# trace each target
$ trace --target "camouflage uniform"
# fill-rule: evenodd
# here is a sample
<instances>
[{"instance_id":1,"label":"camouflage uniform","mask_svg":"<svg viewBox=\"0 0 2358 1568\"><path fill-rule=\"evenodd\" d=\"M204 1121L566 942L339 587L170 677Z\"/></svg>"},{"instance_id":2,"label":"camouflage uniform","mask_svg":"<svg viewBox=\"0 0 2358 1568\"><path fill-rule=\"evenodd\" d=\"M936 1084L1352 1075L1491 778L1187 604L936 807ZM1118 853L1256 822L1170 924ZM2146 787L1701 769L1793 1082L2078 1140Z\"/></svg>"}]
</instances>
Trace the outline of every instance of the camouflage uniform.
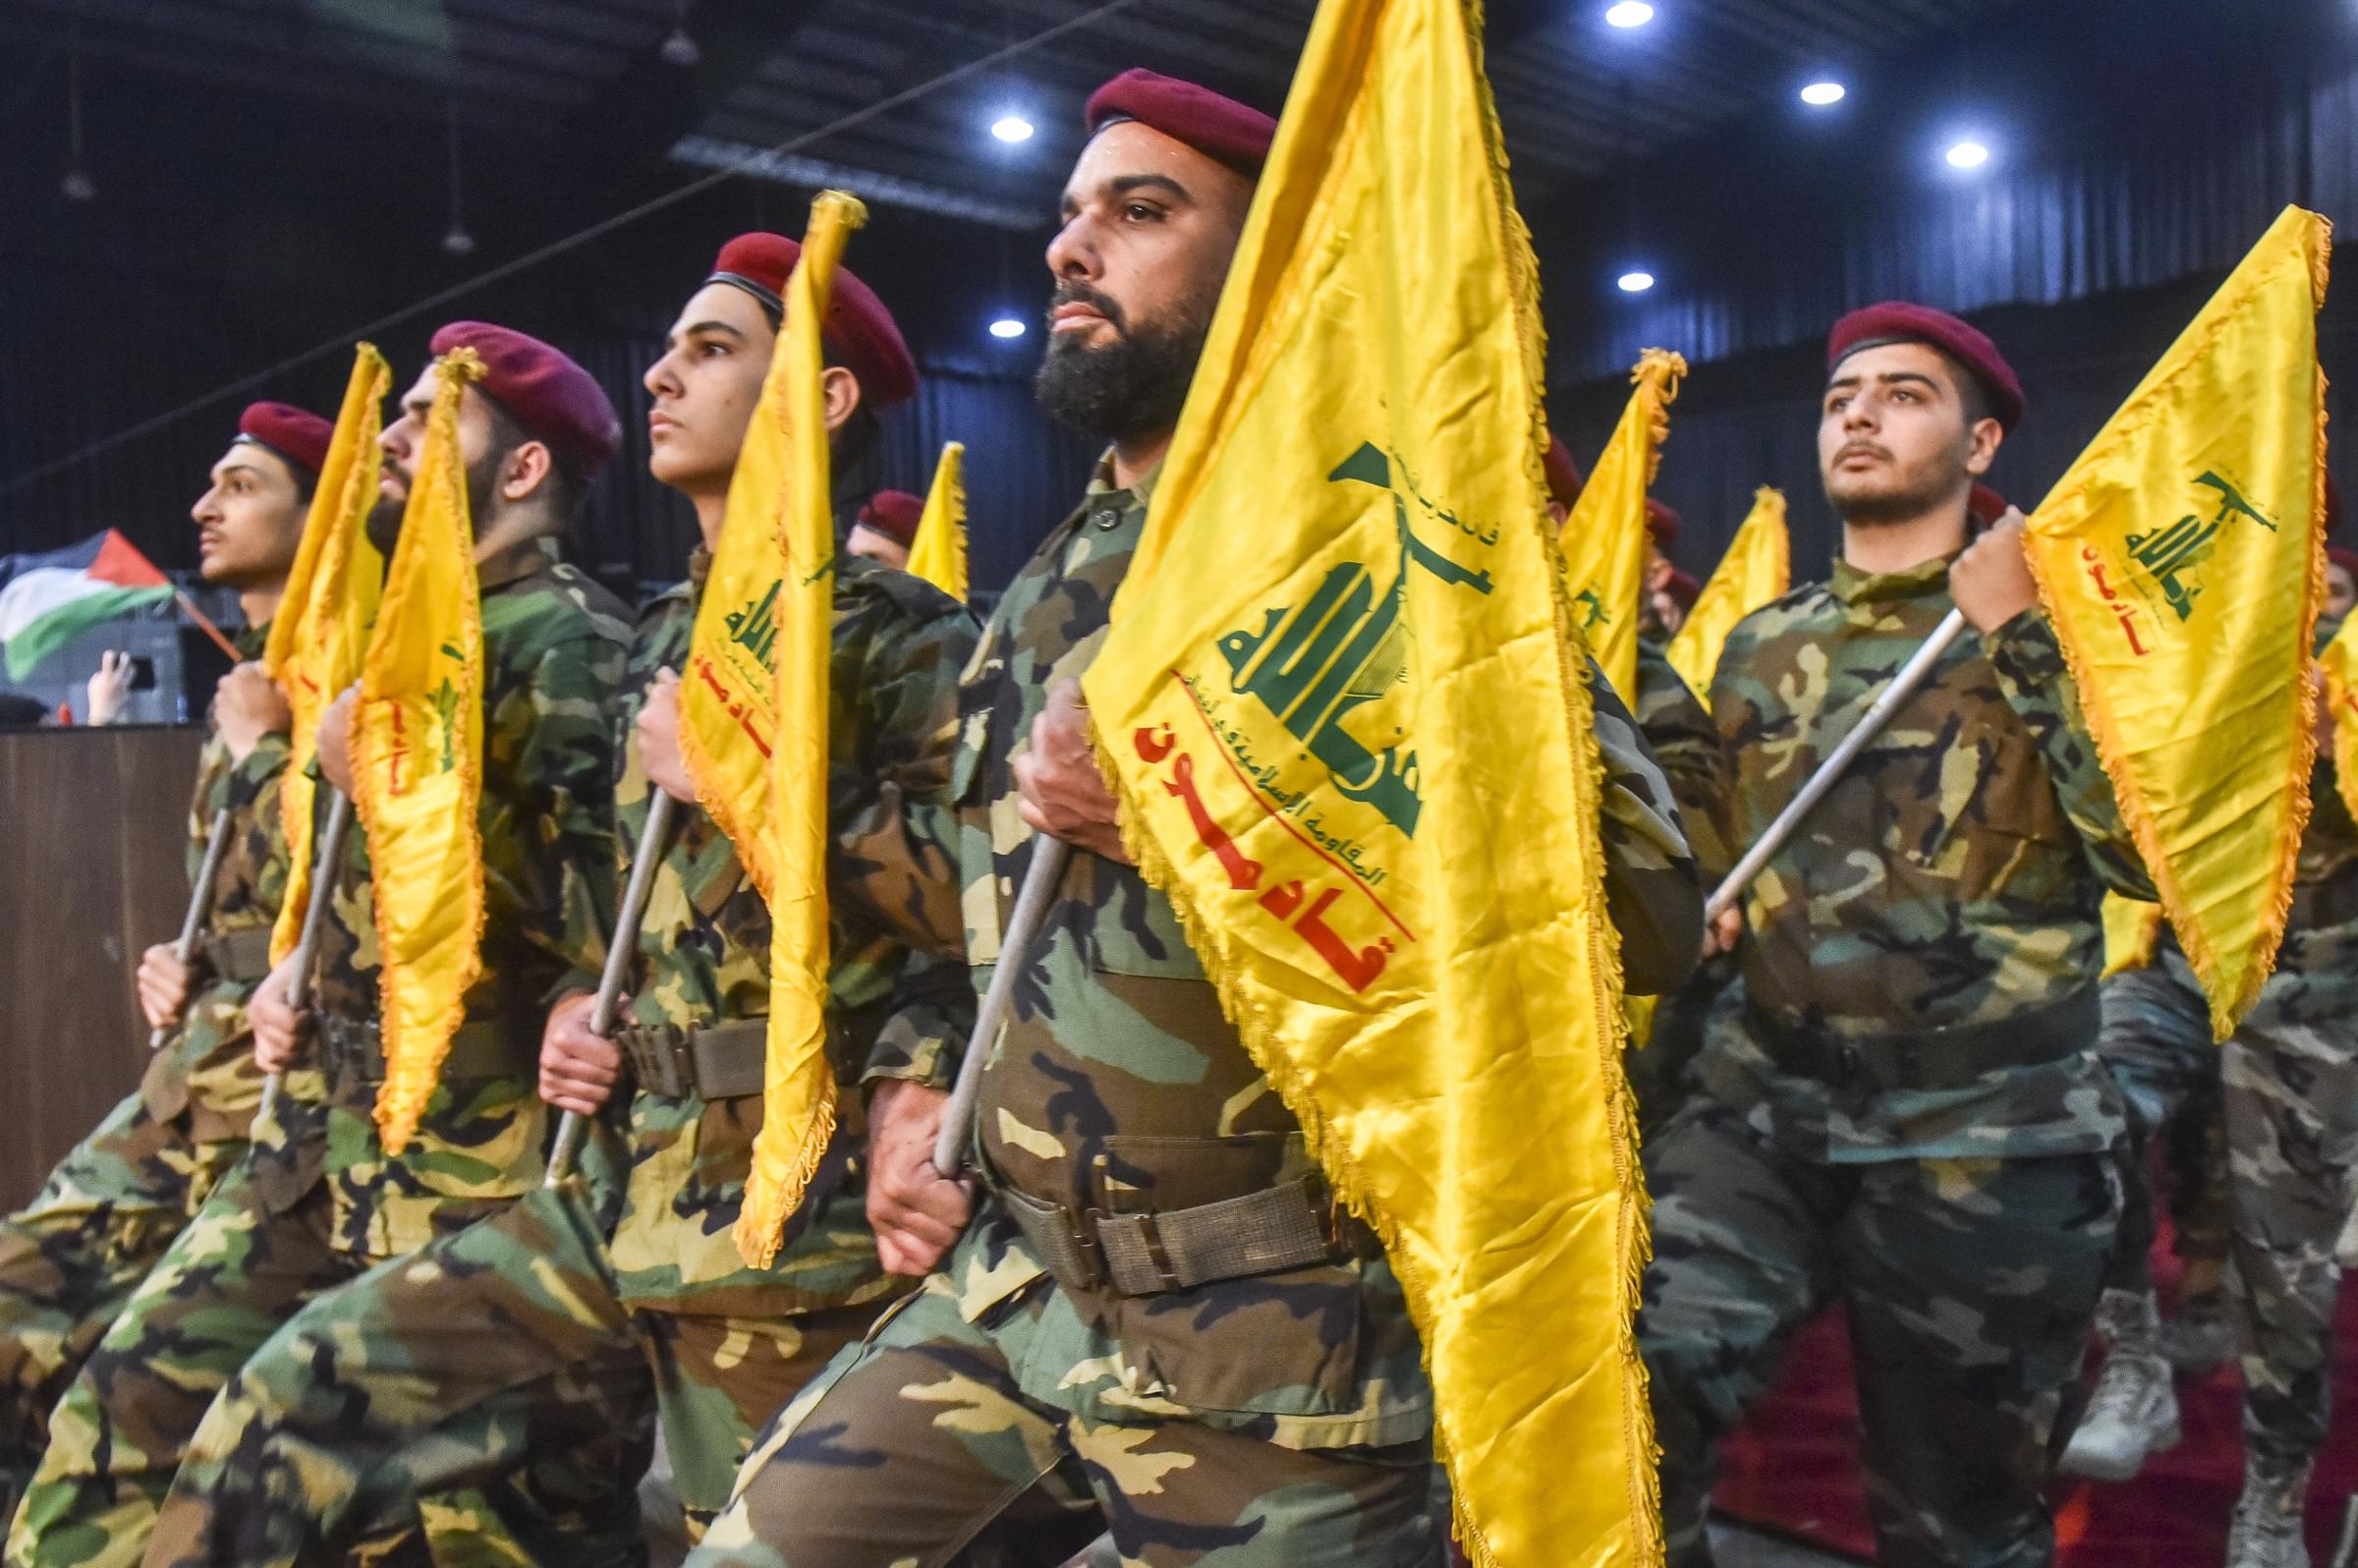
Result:
<instances>
[{"instance_id":1,"label":"camouflage uniform","mask_svg":"<svg viewBox=\"0 0 2358 1568\"><path fill-rule=\"evenodd\" d=\"M0 1505L12 1501L46 1442L49 1411L133 1290L243 1153L260 1090L244 1019L245 1002L267 967L267 935L284 891L286 852L277 788L288 754L284 735L265 734L241 761L214 733L202 749L192 812L191 875L199 873L216 814L227 809L231 839L218 868L182 1024L150 1061L142 1081L57 1167L31 1205L0 1221ZM240 656L258 658L267 626L239 633Z\"/></svg>"},{"instance_id":2,"label":"camouflage uniform","mask_svg":"<svg viewBox=\"0 0 2358 1568\"><path fill-rule=\"evenodd\" d=\"M2151 1058L2195 1065L2211 1060L2222 1091L2228 1154L2229 1302L2245 1392L2244 1429L2247 1457L2305 1467L2324 1442L2330 1416L2332 1325L2339 1281L2333 1247L2348 1209L2350 1172L2358 1160L2358 831L2338 791L2330 758L2321 758L2312 782L2312 817L2302 842L2287 930L2275 971L2228 1042L2213 1047L2207 1004L2180 948L2165 930L2153 965L2107 981L2105 1048L2148 1081L2160 1076L2140 1065ZM2126 998L2116 1015L2114 988Z\"/></svg>"},{"instance_id":3,"label":"camouflage uniform","mask_svg":"<svg viewBox=\"0 0 2358 1568\"><path fill-rule=\"evenodd\" d=\"M1076 1460L1106 1516L1123 1561L1140 1564L1427 1564L1444 1520L1431 1484L1432 1394L1396 1278L1370 1235L1326 1206L1331 1245L1317 1262L1274 1272L1131 1296L1048 1265L1014 1218L1016 1204L1171 1212L1299 1183L1293 1201L1327 1206L1297 1124L1240 1045L1172 911L1133 868L1076 851L982 1082L977 1138L992 1186L946 1263L772 1426L695 1562L870 1568L877 1563L935 1564L1036 1479ZM1150 481L1118 491L1102 472L1083 506L1049 534L999 602L961 691L962 735L943 832L956 835L975 985L988 984L1004 921L1037 841L1020 823L1013 770L1052 682L1077 675L1094 655L1143 527ZM1608 886L1636 974L1673 984L1693 959L1700 899L1664 783L1637 743L1627 716L1600 679L1594 687L1608 768Z\"/></svg>"},{"instance_id":4,"label":"camouflage uniform","mask_svg":"<svg viewBox=\"0 0 2358 1568\"><path fill-rule=\"evenodd\" d=\"M389 1158L376 1136L368 1031L376 1011L377 966L366 844L355 833L323 925L315 999L326 1099L289 1112L300 1123L324 1119L324 1134L283 1142L227 1180L137 1292L55 1412L51 1444L18 1513L6 1556L16 1566L135 1562L186 1446L214 1396L243 1364L306 1303L440 1235L455 1233L534 1189L541 1173L548 1117L536 1094L538 1021L553 990L597 970L610 910L613 756L607 709L622 671L629 632L621 605L543 543L530 550L512 577L483 585L481 610L485 659L484 775L479 816L488 899L480 977L467 995L467 1016L409 1150ZM548 1490L552 1508L592 1486L559 1475Z\"/></svg>"},{"instance_id":5,"label":"camouflage uniform","mask_svg":"<svg viewBox=\"0 0 2358 1568\"><path fill-rule=\"evenodd\" d=\"M2143 893L2143 874L2079 718L2058 645L2036 610L1984 639L1962 638L1747 892L1739 982L1713 1008L1694 1097L1646 1149L1656 1239L1638 1334L1652 1376L1672 1564L1709 1563L1702 1528L1720 1436L1768 1384L1791 1333L1829 1298L1847 1305L1865 1428L1869 1500L1885 1564L1991 1567L2047 1562L2052 1535L2041 1492L2114 1233L2120 1096L2093 1051L2103 883ZM1730 767L1725 842L1750 845L1950 608L1944 560L1875 576L1848 566L1749 617L1733 634L1714 677L1711 702Z\"/></svg>"},{"instance_id":6,"label":"camouflage uniform","mask_svg":"<svg viewBox=\"0 0 2358 1568\"><path fill-rule=\"evenodd\" d=\"M1668 780L1688 841L1709 888L1732 859L1717 839L1722 774L1719 737L1708 711L1665 655L1666 643L1649 622L1640 637L1633 715L1641 736ZM1685 1097L1684 1080L1703 1041L1703 1026L1712 1002L1733 978L1733 963L1723 954L1702 964L1684 984L1652 1007L1642 1033L1635 1024L1623 1060L1639 1112L1641 1129L1648 1134L1665 1122Z\"/></svg>"},{"instance_id":7,"label":"camouflage uniform","mask_svg":"<svg viewBox=\"0 0 2358 1568\"><path fill-rule=\"evenodd\" d=\"M839 851L831 867L831 1021L845 1113L820 1178L769 1268L746 1266L732 1239L763 1107L758 1092L768 989L769 913L727 839L703 812L683 809L650 885L627 1023L641 1081L607 1120L627 1169L616 1213L594 1214L572 1188L536 1196L324 1303L249 1364L206 1420L165 1506L150 1562L291 1563L334 1555L406 1492L454 1483L425 1467L463 1462L471 1479L521 1468L528 1449L607 1415L579 1391L603 1389L615 1405L660 1404L676 1483L694 1536L718 1512L755 1433L907 1284L883 1273L866 1218L858 1081L934 1058L969 1027L974 1000L962 965L912 953L874 911L936 913L928 945L954 944L955 893L946 861L931 868L947 897L915 887L921 868ZM833 627L830 811L840 824L864 824L908 793L938 792L956 732L955 681L974 645L974 622L958 603L917 579L848 555L839 560ZM700 550L691 580L650 604L633 646L619 720L618 860L637 844L652 794L633 737L638 710L658 670L683 666L707 558ZM735 1022L735 1057L753 1069L740 1085L700 1085L655 1056L678 1048L686 1032Z\"/></svg>"}]
</instances>

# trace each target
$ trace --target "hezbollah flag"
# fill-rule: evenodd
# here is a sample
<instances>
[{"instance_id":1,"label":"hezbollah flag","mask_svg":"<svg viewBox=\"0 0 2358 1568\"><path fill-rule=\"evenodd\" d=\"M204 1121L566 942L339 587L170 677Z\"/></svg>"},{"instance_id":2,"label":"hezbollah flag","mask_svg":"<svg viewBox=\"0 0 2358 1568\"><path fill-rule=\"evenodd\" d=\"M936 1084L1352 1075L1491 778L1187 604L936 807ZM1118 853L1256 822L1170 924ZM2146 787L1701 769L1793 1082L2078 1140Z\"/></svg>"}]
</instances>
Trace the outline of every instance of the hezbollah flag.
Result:
<instances>
[{"instance_id":1,"label":"hezbollah flag","mask_svg":"<svg viewBox=\"0 0 2358 1568\"><path fill-rule=\"evenodd\" d=\"M368 843L379 957L380 1013L386 1076L376 1103L376 1121L389 1154L405 1149L436 1086L449 1041L464 1018L464 995L478 974L485 892L477 811L482 763L483 655L474 536L457 426L462 394L484 368L473 350L461 348L436 363L437 385L373 634L367 646L353 723L354 803Z\"/></svg>"},{"instance_id":2,"label":"hezbollah flag","mask_svg":"<svg viewBox=\"0 0 2358 1568\"><path fill-rule=\"evenodd\" d=\"M1785 499L1777 489L1765 485L1758 488L1752 508L1666 651L1667 658L1687 685L1708 705L1711 684L1722 649L1732 629L1748 615L1787 593L1790 587L1790 550Z\"/></svg>"},{"instance_id":3,"label":"hezbollah flag","mask_svg":"<svg viewBox=\"0 0 2358 1568\"><path fill-rule=\"evenodd\" d=\"M2160 905L2107 891L2102 903L2102 923L2105 940L2104 978L2150 966L2155 956L2162 920Z\"/></svg>"},{"instance_id":4,"label":"hezbollah flag","mask_svg":"<svg viewBox=\"0 0 2358 1568\"><path fill-rule=\"evenodd\" d=\"M965 490L963 480L963 442L945 443L911 550L907 570L963 602L969 591Z\"/></svg>"},{"instance_id":5,"label":"hezbollah flag","mask_svg":"<svg viewBox=\"0 0 2358 1568\"><path fill-rule=\"evenodd\" d=\"M767 1266L835 1128L835 1076L826 1050L825 1008L829 940L825 877L830 650L836 548L822 394L820 329L848 233L865 221L865 206L839 192L816 197L800 258L787 286L785 319L733 476L720 536L694 626L681 701L681 751L705 808L730 840L772 914L765 1108L734 1240L752 1266Z\"/></svg>"},{"instance_id":6,"label":"hezbollah flag","mask_svg":"<svg viewBox=\"0 0 2358 1568\"><path fill-rule=\"evenodd\" d=\"M1658 463L1658 445L1667 436L1667 409L1688 366L1681 356L1658 349L1647 349L1632 370L1633 394L1565 523L1561 535L1566 586L1588 644L1617 693L1633 700L1638 657L1638 632L1647 555L1646 499Z\"/></svg>"},{"instance_id":7,"label":"hezbollah flag","mask_svg":"<svg viewBox=\"0 0 2358 1568\"><path fill-rule=\"evenodd\" d=\"M2028 520L2029 557L2120 809L2161 897L2161 907L2209 997L2215 1033L2223 1039L2256 999L2273 967L2286 918L2315 747L2309 667L2323 573L2324 379L2316 359L2315 317L2327 285L2330 229L2322 216L2288 207Z\"/></svg>"},{"instance_id":8,"label":"hezbollah flag","mask_svg":"<svg viewBox=\"0 0 2358 1568\"><path fill-rule=\"evenodd\" d=\"M1130 843L1151 882L1170 897L1254 1059L1301 1121L1338 1193L1381 1234L1423 1336L1463 1541L1477 1564L1622 1564L1660 1560L1650 1416L1630 1325L1647 1248L1644 1204L1621 1067L1619 951L1602 896L1598 755L1583 655L1546 526L1537 271L1515 207L1466 0L1325 0L1318 15L1103 649L1084 682Z\"/></svg>"},{"instance_id":9,"label":"hezbollah flag","mask_svg":"<svg viewBox=\"0 0 2358 1568\"><path fill-rule=\"evenodd\" d=\"M289 760L280 785L281 815L289 852L287 888L273 927L270 950L273 966L296 948L308 908L311 873L315 785L310 769L319 718L330 701L358 680L382 589L385 561L365 532L365 522L379 495L381 405L390 388L390 366L373 345L362 343L356 359L278 614L272 621L261 662L289 702L292 718Z\"/></svg>"},{"instance_id":10,"label":"hezbollah flag","mask_svg":"<svg viewBox=\"0 0 2358 1568\"><path fill-rule=\"evenodd\" d=\"M2343 802L2354 817L2358 817L2358 637L2351 629L2358 624L2358 615L2351 615L2335 633L2321 655L2320 662L2327 712L2332 721L2332 755L2337 786Z\"/></svg>"}]
</instances>

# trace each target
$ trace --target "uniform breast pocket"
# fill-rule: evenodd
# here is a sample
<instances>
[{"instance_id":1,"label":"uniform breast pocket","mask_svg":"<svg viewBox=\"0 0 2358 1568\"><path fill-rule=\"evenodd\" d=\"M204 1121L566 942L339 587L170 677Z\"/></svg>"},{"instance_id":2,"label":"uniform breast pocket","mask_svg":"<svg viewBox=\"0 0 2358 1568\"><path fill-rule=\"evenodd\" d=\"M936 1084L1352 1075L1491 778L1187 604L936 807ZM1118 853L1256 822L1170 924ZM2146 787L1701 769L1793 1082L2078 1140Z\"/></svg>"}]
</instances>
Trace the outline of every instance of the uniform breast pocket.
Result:
<instances>
[{"instance_id":1,"label":"uniform breast pocket","mask_svg":"<svg viewBox=\"0 0 2358 1568\"><path fill-rule=\"evenodd\" d=\"M2068 850L2075 834L2029 728L2009 711L1978 717L1964 726L1955 750L1954 782L1944 781L1943 812L1947 827L1940 868L1962 882L1967 896L2000 888L2027 860Z\"/></svg>"}]
</instances>

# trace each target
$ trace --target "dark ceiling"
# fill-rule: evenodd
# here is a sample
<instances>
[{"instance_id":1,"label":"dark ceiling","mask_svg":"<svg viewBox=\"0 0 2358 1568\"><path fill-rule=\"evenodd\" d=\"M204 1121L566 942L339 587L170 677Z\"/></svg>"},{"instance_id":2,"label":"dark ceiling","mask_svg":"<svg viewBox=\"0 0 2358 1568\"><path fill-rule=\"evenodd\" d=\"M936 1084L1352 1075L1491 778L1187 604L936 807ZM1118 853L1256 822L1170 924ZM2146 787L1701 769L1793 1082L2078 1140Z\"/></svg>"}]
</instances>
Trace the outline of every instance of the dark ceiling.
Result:
<instances>
[{"instance_id":1,"label":"dark ceiling","mask_svg":"<svg viewBox=\"0 0 2358 1568\"><path fill-rule=\"evenodd\" d=\"M1076 141L1081 101L1115 66L1136 63L1187 75L1273 109L1283 97L1314 0L1133 0L1091 22L1100 0L9 0L0 7L0 104L19 149L61 146L65 57L79 51L94 94L106 78L136 78L158 108L180 94L291 100L313 112L334 107L408 126L439 149L445 115L456 109L463 179L535 159L594 170L576 190L628 186L648 162L702 167L786 142L857 185L864 174L882 198L1031 228L1047 209ZM2007 8L2008 0L1666 0L1653 26L1627 32L1603 24L1604 0L1501 0L1489 7L1490 57L1502 117L1526 200L1711 129L1790 91L1809 72L1849 72ZM1052 28L1071 29L998 68L975 73L846 132L812 138L838 119ZM1034 119L1042 134L1014 147L989 140L983 128L1011 107ZM702 55L692 68L666 63L661 46L683 25Z\"/></svg>"}]
</instances>

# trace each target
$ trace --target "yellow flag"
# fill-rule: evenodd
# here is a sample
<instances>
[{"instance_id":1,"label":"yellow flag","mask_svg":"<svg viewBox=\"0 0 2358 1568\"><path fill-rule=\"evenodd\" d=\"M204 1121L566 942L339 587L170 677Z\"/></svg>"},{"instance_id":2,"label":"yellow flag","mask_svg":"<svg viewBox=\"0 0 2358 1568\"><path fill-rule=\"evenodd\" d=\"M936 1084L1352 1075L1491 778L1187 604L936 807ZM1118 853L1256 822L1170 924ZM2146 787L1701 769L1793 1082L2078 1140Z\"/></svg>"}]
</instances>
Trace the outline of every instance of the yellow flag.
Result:
<instances>
[{"instance_id":1,"label":"yellow flag","mask_svg":"<svg viewBox=\"0 0 2358 1568\"><path fill-rule=\"evenodd\" d=\"M908 571L962 601L968 597L969 586L965 492L963 480L963 442L945 443L910 553Z\"/></svg>"},{"instance_id":2,"label":"yellow flag","mask_svg":"<svg viewBox=\"0 0 2358 1568\"><path fill-rule=\"evenodd\" d=\"M1650 1417L1630 1325L1646 1252L1644 1205L1620 1059L1618 944L1601 894L1599 756L1581 648L1545 522L1537 274L1506 172L1466 0L1325 0L1317 18L1101 655L1083 678L1130 844L1151 883L1171 898L1247 1048L1303 1124L1338 1194L1381 1234L1424 1340L1462 1538L1477 1564L1631 1564L1660 1560Z\"/></svg>"},{"instance_id":3,"label":"yellow flag","mask_svg":"<svg viewBox=\"0 0 2358 1568\"><path fill-rule=\"evenodd\" d=\"M2329 275L2330 224L2316 214L2288 207L2029 519L2029 557L2121 811L2161 896L2162 908L2209 998L2215 1032L2223 1038L2253 1003L2271 972L2285 924L2315 745L2308 665L2323 578L2324 379L2316 361L2315 318Z\"/></svg>"},{"instance_id":4,"label":"yellow flag","mask_svg":"<svg viewBox=\"0 0 2358 1568\"><path fill-rule=\"evenodd\" d=\"M451 1038L463 1020L465 994L478 974L485 891L478 815L482 758L483 656L474 534L457 425L463 391L484 368L473 350L460 348L436 362L437 384L373 636L367 647L353 723L354 803L369 848L378 952L382 1046L386 1067L374 1113L388 1153L405 1149L436 1086Z\"/></svg>"},{"instance_id":5,"label":"yellow flag","mask_svg":"<svg viewBox=\"0 0 2358 1568\"><path fill-rule=\"evenodd\" d=\"M278 612L272 620L262 663L281 689L291 709L290 756L280 786L281 814L289 855L286 891L273 926L269 955L274 966L297 947L309 897L315 786L309 770L319 718L328 704L358 678L382 588L384 558L367 536L365 525L379 495L381 404L390 389L390 366L372 344L361 343Z\"/></svg>"},{"instance_id":6,"label":"yellow flag","mask_svg":"<svg viewBox=\"0 0 2358 1568\"><path fill-rule=\"evenodd\" d=\"M2358 613L2346 618L2323 651L2320 662L2327 711L2333 720L2333 762L2338 792L2353 817L2358 817L2358 636L2351 629L2358 624Z\"/></svg>"},{"instance_id":7,"label":"yellow flag","mask_svg":"<svg viewBox=\"0 0 2358 1568\"><path fill-rule=\"evenodd\" d=\"M1743 618L1785 594L1790 588L1790 550L1785 499L1777 489L1764 485L1757 490L1754 504L1668 647L1666 657L1685 682L1708 706L1712 678L1728 636Z\"/></svg>"},{"instance_id":8,"label":"yellow flag","mask_svg":"<svg viewBox=\"0 0 2358 1568\"><path fill-rule=\"evenodd\" d=\"M1638 649L1638 632L1648 544L1646 499L1658 463L1658 448L1668 431L1667 409L1688 366L1680 355L1648 348L1632 370L1633 394L1569 515L1561 533L1565 580L1581 630L1617 694L1634 701Z\"/></svg>"},{"instance_id":9,"label":"yellow flag","mask_svg":"<svg viewBox=\"0 0 2358 1568\"><path fill-rule=\"evenodd\" d=\"M2103 977L2107 979L2122 972L2146 968L2154 961L2162 921L2160 905L2107 891L2102 904L2102 922L2105 935L2105 957Z\"/></svg>"},{"instance_id":10,"label":"yellow flag","mask_svg":"<svg viewBox=\"0 0 2358 1568\"><path fill-rule=\"evenodd\" d=\"M786 289L786 315L733 478L721 533L693 632L682 700L681 750L706 809L729 838L771 911L772 930L764 1114L734 1240L750 1265L766 1266L835 1130L835 1081L826 1046L825 1009L829 944L825 886L829 679L836 547L822 393L820 329L848 234L865 221L865 206L839 192L816 197L799 261Z\"/></svg>"}]
</instances>

